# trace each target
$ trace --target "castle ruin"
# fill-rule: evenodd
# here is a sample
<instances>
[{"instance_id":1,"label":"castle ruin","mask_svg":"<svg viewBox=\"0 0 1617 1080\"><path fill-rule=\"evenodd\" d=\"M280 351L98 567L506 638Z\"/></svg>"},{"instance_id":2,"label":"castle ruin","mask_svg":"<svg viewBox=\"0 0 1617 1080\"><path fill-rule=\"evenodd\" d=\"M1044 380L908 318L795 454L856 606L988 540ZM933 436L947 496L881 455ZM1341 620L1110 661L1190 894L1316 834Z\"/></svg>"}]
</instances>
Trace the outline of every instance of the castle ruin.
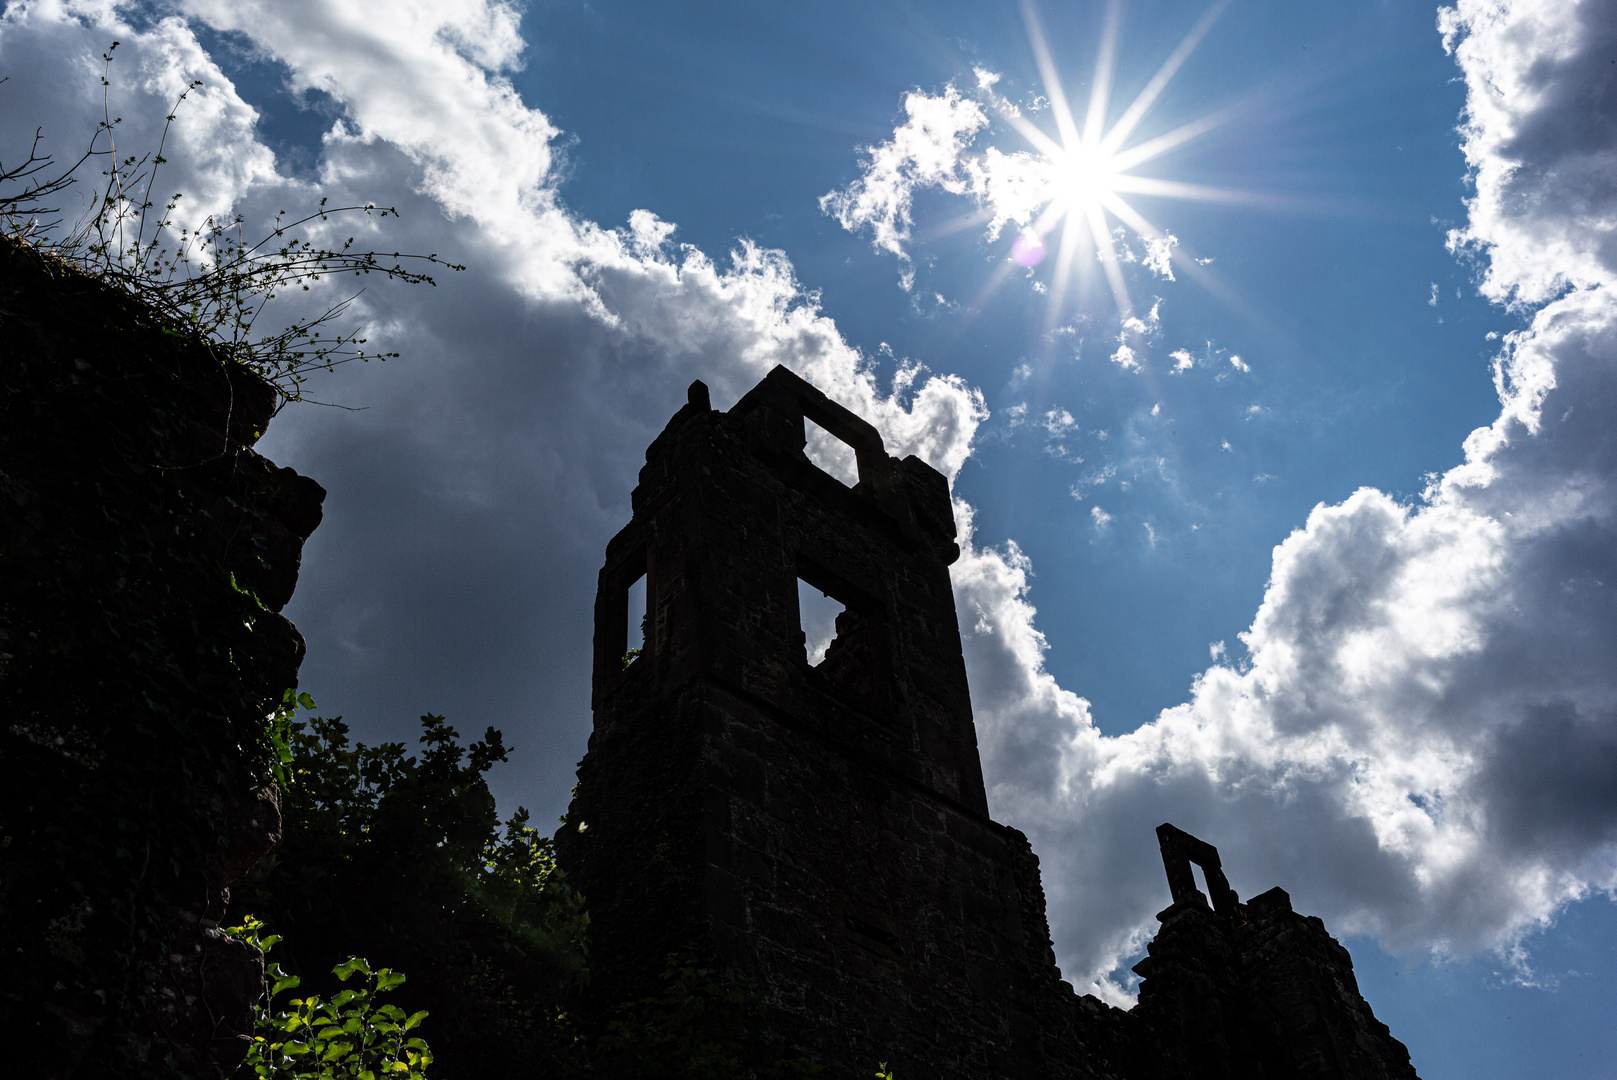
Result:
<instances>
[{"instance_id":1,"label":"castle ruin","mask_svg":"<svg viewBox=\"0 0 1617 1080\"><path fill-rule=\"evenodd\" d=\"M701 382L647 451L628 524L608 545L595 611L594 728L561 844L565 864L591 905L594 993L607 1002L651 993L667 955L691 948L750 978L767 1005L769 1025L789 1051L824 1063L830 1076L867 1076L883 1060L905 1078L1005 1078L1414 1080L1407 1053L1359 995L1348 952L1277 887L1243 904L1227 884L1214 847L1167 824L1157 830L1173 901L1144 962L1139 1003L1127 1012L1074 992L1055 966L1037 860L1024 834L989 817L949 574L959 550L946 478L915 457L889 458L875 428L779 366L727 412L715 411ZM807 651L798 595L805 586L840 603L835 639L816 665ZM851 488L816 467L804 453L806 420L847 444L858 459L858 483ZM644 588L644 639L631 627L630 590ZM1197 888L1191 864L1202 866L1212 901Z\"/></svg>"}]
</instances>

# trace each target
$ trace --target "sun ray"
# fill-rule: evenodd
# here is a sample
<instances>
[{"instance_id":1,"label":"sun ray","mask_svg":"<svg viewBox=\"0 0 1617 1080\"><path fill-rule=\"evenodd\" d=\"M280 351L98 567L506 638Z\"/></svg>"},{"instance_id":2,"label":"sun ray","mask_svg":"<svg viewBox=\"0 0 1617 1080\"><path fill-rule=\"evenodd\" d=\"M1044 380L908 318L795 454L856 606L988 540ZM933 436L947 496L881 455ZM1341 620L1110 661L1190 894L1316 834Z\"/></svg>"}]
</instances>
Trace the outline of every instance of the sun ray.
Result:
<instances>
[{"instance_id":1,"label":"sun ray","mask_svg":"<svg viewBox=\"0 0 1617 1080\"><path fill-rule=\"evenodd\" d=\"M1039 129L1019 113L1009 111L1007 102L1005 107L1001 107L1005 117L1012 127L1047 158L1053 160L1058 159L1064 152L1060 144Z\"/></svg>"},{"instance_id":2,"label":"sun ray","mask_svg":"<svg viewBox=\"0 0 1617 1080\"><path fill-rule=\"evenodd\" d=\"M1022 0L1022 12L1034 53L1058 127L1061 143L1065 147L1075 146L1079 141L1079 136L1039 20L1031 0Z\"/></svg>"},{"instance_id":3,"label":"sun ray","mask_svg":"<svg viewBox=\"0 0 1617 1080\"><path fill-rule=\"evenodd\" d=\"M1113 154L1134 130L1165 87L1228 5L1231 0L1216 0L1195 26L1163 64L1100 143L1102 154Z\"/></svg>"},{"instance_id":4,"label":"sun ray","mask_svg":"<svg viewBox=\"0 0 1617 1080\"><path fill-rule=\"evenodd\" d=\"M1104 215L1099 205L1088 208L1087 216L1090 232L1093 238L1110 287L1121 318L1124 322L1133 317L1132 303L1104 219Z\"/></svg>"},{"instance_id":5,"label":"sun ray","mask_svg":"<svg viewBox=\"0 0 1617 1080\"><path fill-rule=\"evenodd\" d=\"M1265 333L1278 336L1282 333L1248 301L1211 274L1193 253L1175 244L1168 253L1172 263L1232 310ZM1114 195L1107 203L1107 209L1140 235L1159 240L1164 234L1119 196Z\"/></svg>"},{"instance_id":6,"label":"sun ray","mask_svg":"<svg viewBox=\"0 0 1617 1080\"><path fill-rule=\"evenodd\" d=\"M1110 192L1102 200L1103 206L1137 233L1154 239L1162 236L1158 229L1115 192Z\"/></svg>"},{"instance_id":7,"label":"sun ray","mask_svg":"<svg viewBox=\"0 0 1617 1080\"><path fill-rule=\"evenodd\" d=\"M1098 147L1103 131L1114 67L1119 18L1119 0L1112 0L1108 5L1081 143L1086 147ZM1075 149L1070 142L1069 149Z\"/></svg>"},{"instance_id":8,"label":"sun ray","mask_svg":"<svg viewBox=\"0 0 1617 1080\"><path fill-rule=\"evenodd\" d=\"M1255 203L1263 199L1257 193L1134 174L1132 170L1194 140L1233 118L1240 109L1231 105L1131 146L1125 146L1231 1L1214 0L1109 129L1106 116L1113 97L1121 0L1109 0L1096 51L1094 74L1081 127L1067 96L1034 0L1020 0L1021 12L1056 131L1054 135L992 89L992 78L980 83L983 98L1034 152L1008 155L989 151L970 180L995 233L1007 220L1019 223L1008 258L994 270L978 301L986 300L1018 266L1031 270L1049 258L1046 330L1055 327L1076 277L1079 297L1092 296L1097 270L1105 279L1124 327L1120 342L1127 345L1139 332L1125 275L1108 216L1119 223L1119 236L1131 233L1160 245L1165 235L1122 196L1132 195L1223 203ZM939 237L985 220L982 214L954 219L933 232ZM1151 266L1159 273L1168 273L1161 249L1152 253ZM1206 280L1204 268L1192 262L1191 278ZM1168 247L1173 266L1183 264L1183 254ZM1061 228L1058 244L1052 234Z\"/></svg>"},{"instance_id":9,"label":"sun ray","mask_svg":"<svg viewBox=\"0 0 1617 1080\"><path fill-rule=\"evenodd\" d=\"M1039 217L1034 220L1029 230L1041 236L1049 232L1059 220L1068 215L1070 208L1058 200L1053 200L1044 208Z\"/></svg>"},{"instance_id":10,"label":"sun ray","mask_svg":"<svg viewBox=\"0 0 1617 1080\"><path fill-rule=\"evenodd\" d=\"M1265 197L1256 192L1147 177L1129 176L1115 177L1110 189L1114 192L1223 203L1256 203L1269 201Z\"/></svg>"},{"instance_id":11,"label":"sun ray","mask_svg":"<svg viewBox=\"0 0 1617 1080\"><path fill-rule=\"evenodd\" d=\"M1189 122L1171 131L1126 150L1110 155L1109 159L1119 172L1135 167L1185 143L1228 121L1236 111L1234 107L1219 110L1195 121Z\"/></svg>"},{"instance_id":12,"label":"sun ray","mask_svg":"<svg viewBox=\"0 0 1617 1080\"><path fill-rule=\"evenodd\" d=\"M1020 268L1017 263L1008 258L999 262L990 274L988 279L968 306L971 311L980 311L1012 272Z\"/></svg>"},{"instance_id":13,"label":"sun ray","mask_svg":"<svg viewBox=\"0 0 1617 1080\"><path fill-rule=\"evenodd\" d=\"M1069 214L1065 219L1046 308L1046 332L1052 331L1059 320L1062 301L1070 280L1071 272L1080 242L1081 223Z\"/></svg>"},{"instance_id":14,"label":"sun ray","mask_svg":"<svg viewBox=\"0 0 1617 1080\"><path fill-rule=\"evenodd\" d=\"M929 243L988 223L994 219L994 210L987 208L980 208L971 212L960 215L924 229L918 233L917 240L922 243Z\"/></svg>"}]
</instances>

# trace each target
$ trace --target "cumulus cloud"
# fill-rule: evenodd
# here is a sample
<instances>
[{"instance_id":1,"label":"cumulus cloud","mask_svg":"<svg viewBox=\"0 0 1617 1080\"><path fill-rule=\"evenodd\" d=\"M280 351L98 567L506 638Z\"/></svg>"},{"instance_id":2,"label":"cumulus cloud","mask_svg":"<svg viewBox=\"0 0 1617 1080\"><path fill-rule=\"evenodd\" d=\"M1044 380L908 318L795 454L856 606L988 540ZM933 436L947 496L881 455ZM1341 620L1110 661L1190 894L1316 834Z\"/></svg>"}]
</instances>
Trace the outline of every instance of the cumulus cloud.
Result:
<instances>
[{"instance_id":1,"label":"cumulus cloud","mask_svg":"<svg viewBox=\"0 0 1617 1080\"><path fill-rule=\"evenodd\" d=\"M894 454L917 454L951 476L962 466L985 410L981 396L958 379L906 365L891 385L877 385L871 360L852 347L799 283L787 255L744 241L717 257L679 242L672 224L643 209L614 229L570 213L556 191L556 125L518 96L506 75L522 62L516 5L485 0L420 0L392 5L384 19L358 0L186 0L159 22L133 22L115 0L11 5L0 20L0 56L10 77L0 115L0 146L19 147L41 123L59 149L91 131L99 113L98 53L120 39L113 89L121 140L147 146L178 90L193 77L206 83L178 114L166 176L199 212L241 211L251 224L320 198L398 205L403 217L357 242L440 253L473 266L428 290L370 289L353 308L362 332L406 353L383 370L340 371L313 387L315 394L364 411L288 409L263 443L270 456L319 479L330 491L325 521L306 549L301 587L289 611L311 643L303 683L368 737L405 737L420 711L448 712L466 727L503 726L519 752L498 782L512 802L539 799L559 810L590 724L586 687L592 584L605 541L629 516L628 498L645 447L700 377L724 408L776 363L785 364L878 425ZM342 113L322 139L318 185L284 175L256 132L256 112L198 42L199 24L232 34L281 68L290 88L323 90Z\"/></svg>"},{"instance_id":2,"label":"cumulus cloud","mask_svg":"<svg viewBox=\"0 0 1617 1080\"><path fill-rule=\"evenodd\" d=\"M253 137L257 113L238 97L180 19L158 20L138 42L113 49L112 79L134 107L125 111L114 101L115 143L119 156L138 155L157 147L164 118L195 78L205 84L190 90L182 109L187 121L170 130L166 152L171 161L160 173L159 191L184 190L173 218L177 226L193 230L211 216L226 216L253 186L277 180L273 154ZM0 19L0 52L8 79L1 90L8 156L42 125L43 147L61 163L73 161L85 148L103 115L100 94L61 95L59 86L66 81L99 88L104 56L118 35L107 3L66 2L44 17L33 7L12 4ZM88 209L89 186L82 182L64 193L61 209L70 216Z\"/></svg>"},{"instance_id":3,"label":"cumulus cloud","mask_svg":"<svg viewBox=\"0 0 1617 1080\"><path fill-rule=\"evenodd\" d=\"M903 265L902 282L906 291L913 286L913 270L904 244L910 239L912 194L919 189L936 186L955 193L964 192L970 183L960 171L961 153L988 121L980 105L960 94L951 84L940 96L914 91L904 97L905 123L896 129L891 140L863 151L865 159L860 177L844 189L826 194L820 201L821 210L833 216L849 231L870 228L875 248L898 255ZM977 78L982 85L985 73L979 73Z\"/></svg>"},{"instance_id":4,"label":"cumulus cloud","mask_svg":"<svg viewBox=\"0 0 1617 1080\"><path fill-rule=\"evenodd\" d=\"M1464 954L1492 947L1525 964L1519 943L1567 903L1617 884L1617 591L1617 444L1610 435L1617 412L1616 82L1607 71L1617 25L1612 2L1465 2L1443 11L1439 25L1468 85L1463 144L1476 186L1466 225L1450 235L1453 248L1483 262L1485 294L1532 315L1526 328L1505 336L1494 365L1501 415L1464 441L1465 459L1409 503L1366 487L1338 505L1321 505L1275 550L1270 581L1237 660L1218 647L1187 701L1124 736L1102 736L1084 699L1058 685L1045 669L1024 554L969 540L955 572L991 802L997 814L1030 832L1042 857L1059 953L1069 976L1120 1000L1128 988L1107 973L1144 940L1165 897L1150 829L1167 819L1219 843L1234 884L1246 896L1280 882L1338 932L1375 934L1387 947Z\"/></svg>"},{"instance_id":5,"label":"cumulus cloud","mask_svg":"<svg viewBox=\"0 0 1617 1080\"><path fill-rule=\"evenodd\" d=\"M1143 940L1166 896L1150 830L1168 819L1221 845L1233 883L1246 896L1279 882L1338 931L1374 933L1390 946L1466 950L1511 945L1570 900L1617 885L1617 603L1617 445L1610 436L1617 404L1612 81L1605 73L1617 21L1611 0L1472 3L1444 12L1441 28L1469 86L1463 143L1477 186L1453 250L1480 261L1486 295L1531 317L1502 341L1494 367L1502 413L1465 441L1465 460L1408 504L1369 488L1314 512L1276 551L1267 592L1235 658L1220 652L1184 702L1125 736L1101 736L1086 702L1047 672L1024 553L977 537L969 505L957 504L964 553L953 570L992 804L998 816L1029 831L1042 858L1060 959L1074 981L1119 996L1127 987L1100 981ZM240 35L284 66L292 86L324 90L343 112L324 138L319 190L336 198L399 204L404 214L387 245L443 253L474 267L433 290L367 292L356 310L373 338L407 345L407 360L331 379L331 393L365 413L288 412L266 448L330 488L326 522L311 541L293 614L312 643L305 684L345 687L341 709L365 726L434 709L558 745L584 745L591 585L603 541L623 522L641 451L699 376L723 406L779 361L878 423L893 453L916 453L953 476L987 410L962 381L913 369L886 387L797 281L787 256L742 241L723 258L692 248L649 209L614 229L569 213L555 191L555 124L517 95L504 74L522 62L513 6L480 0L398 3L379 21L358 0L188 1L185 16ZM0 54L10 75L0 137L15 147L42 121L49 131L88 132L100 97L93 57L117 36L129 140L194 76L207 82L177 123L174 177L196 213L235 208L260 220L313 189L282 173L254 132L254 114L181 17L127 26L113 1L12 5L0 21ZM1015 222L1021 165L1005 155L994 183L960 164L962 149L985 121L976 103L948 94L906 99L908 136L869 150L862 179L827 198L826 210L902 257L909 238L911 193L929 183L982 193ZM573 761L539 746L518 754L518 791L566 790ZM1095 529L1113 519L1092 505Z\"/></svg>"}]
</instances>

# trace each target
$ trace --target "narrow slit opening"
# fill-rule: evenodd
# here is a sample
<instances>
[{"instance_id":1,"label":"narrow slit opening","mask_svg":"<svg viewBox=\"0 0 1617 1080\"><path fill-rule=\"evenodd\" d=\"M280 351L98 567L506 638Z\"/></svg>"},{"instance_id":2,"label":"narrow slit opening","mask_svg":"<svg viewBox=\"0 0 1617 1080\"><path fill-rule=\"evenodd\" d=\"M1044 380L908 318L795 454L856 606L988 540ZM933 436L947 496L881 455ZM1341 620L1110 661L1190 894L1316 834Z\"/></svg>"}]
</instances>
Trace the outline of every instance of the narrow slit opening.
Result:
<instances>
[{"instance_id":1,"label":"narrow slit opening","mask_svg":"<svg viewBox=\"0 0 1617 1080\"><path fill-rule=\"evenodd\" d=\"M852 489L859 481L857 457L852 447L813 421L805 417L804 421L805 443L805 453L814 465L846 486Z\"/></svg>"},{"instance_id":2,"label":"narrow slit opening","mask_svg":"<svg viewBox=\"0 0 1617 1080\"><path fill-rule=\"evenodd\" d=\"M626 669L644 654L647 631L647 576L642 572L627 589L626 598L627 611L625 648L622 666Z\"/></svg>"}]
</instances>

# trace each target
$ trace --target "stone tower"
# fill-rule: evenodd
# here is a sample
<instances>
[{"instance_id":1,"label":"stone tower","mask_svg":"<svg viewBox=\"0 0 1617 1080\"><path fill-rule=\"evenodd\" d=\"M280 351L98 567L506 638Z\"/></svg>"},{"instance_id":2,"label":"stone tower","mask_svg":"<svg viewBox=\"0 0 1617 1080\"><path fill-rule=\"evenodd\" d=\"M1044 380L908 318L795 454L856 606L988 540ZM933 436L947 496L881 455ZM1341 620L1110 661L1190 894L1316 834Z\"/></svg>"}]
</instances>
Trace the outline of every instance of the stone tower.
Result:
<instances>
[{"instance_id":1,"label":"stone tower","mask_svg":"<svg viewBox=\"0 0 1617 1080\"><path fill-rule=\"evenodd\" d=\"M1208 941L1243 910L1219 873L1218 910L1176 921L1184 947L1160 958L1149 1020L1074 994L1054 964L1037 861L1023 834L989 819L948 566L959 556L947 480L916 457L889 458L875 428L779 366L726 413L713 410L701 382L646 453L629 523L608 545L595 611L593 731L560 847L568 871L589 902L592 922L592 992L609 1003L654 993L667 954L692 948L753 979L788 1050L820 1061L833 1076L867 1075L883 1059L911 1078L1232 1076L1251 1062L1240 987L1205 987L1197 948L1230 949ZM1197 908L1189 860L1208 868L1211 847L1175 830L1162 838L1177 910ZM822 662L810 663L799 607L800 587L826 594L843 607ZM851 488L814 466L805 454L807 421L847 444L858 459L858 483ZM1226 1010L1215 1031L1194 1015L1202 996L1226 992ZM1404 1077L1405 1072L1281 1070L1273 1076ZM630 595L644 595L643 637L630 613Z\"/></svg>"}]
</instances>

